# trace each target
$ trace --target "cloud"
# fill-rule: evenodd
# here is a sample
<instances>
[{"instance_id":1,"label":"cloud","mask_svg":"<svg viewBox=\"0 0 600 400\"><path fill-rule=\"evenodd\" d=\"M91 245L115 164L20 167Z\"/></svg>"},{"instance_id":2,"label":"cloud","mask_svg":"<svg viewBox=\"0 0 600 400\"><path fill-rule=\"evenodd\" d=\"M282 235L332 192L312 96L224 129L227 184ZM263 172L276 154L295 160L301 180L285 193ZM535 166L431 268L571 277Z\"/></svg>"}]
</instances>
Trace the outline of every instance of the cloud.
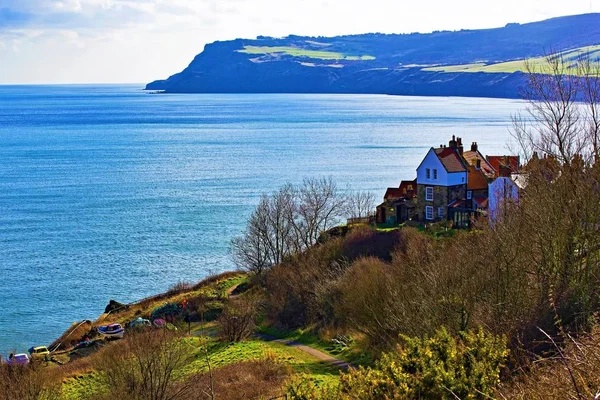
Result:
<instances>
[{"instance_id":1,"label":"cloud","mask_svg":"<svg viewBox=\"0 0 600 400\"><path fill-rule=\"evenodd\" d=\"M0 79L4 82L87 82L144 81L163 78L184 68L206 43L240 37L303 35L325 36L354 33L375 32L393 33L502 26L508 22L525 22L555 16L589 11L589 0L573 0L566 2L559 0L507 0L501 2L485 2L473 0L414 2L394 0L270 0L0 0Z\"/></svg>"},{"instance_id":2,"label":"cloud","mask_svg":"<svg viewBox=\"0 0 600 400\"><path fill-rule=\"evenodd\" d=\"M64 1L59 1L53 4L53 5L57 10L69 12L81 12L82 10L82 6L80 1L78 0L66 0Z\"/></svg>"}]
</instances>

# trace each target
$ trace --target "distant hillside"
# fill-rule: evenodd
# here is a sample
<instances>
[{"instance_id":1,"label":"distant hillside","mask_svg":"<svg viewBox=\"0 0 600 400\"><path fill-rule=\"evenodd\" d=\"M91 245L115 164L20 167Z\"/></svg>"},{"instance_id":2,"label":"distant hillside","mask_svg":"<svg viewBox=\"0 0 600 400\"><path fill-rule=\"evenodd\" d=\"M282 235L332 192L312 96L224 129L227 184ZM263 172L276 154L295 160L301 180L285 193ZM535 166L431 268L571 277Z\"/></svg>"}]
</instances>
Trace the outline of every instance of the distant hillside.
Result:
<instances>
[{"instance_id":1,"label":"distant hillside","mask_svg":"<svg viewBox=\"0 0 600 400\"><path fill-rule=\"evenodd\" d=\"M255 39L239 39L208 44L185 70L166 79L149 83L146 89L185 93L371 93L388 94L502 97L513 98L518 96L518 89L525 81L521 71L522 60L539 57L550 51L574 51L579 48L598 58L600 47L590 47L600 44L600 13L561 17L527 24L509 24L502 28L478 30L438 31L427 34L367 34L330 37L308 37L291 35L284 38L259 37Z\"/></svg>"}]
</instances>

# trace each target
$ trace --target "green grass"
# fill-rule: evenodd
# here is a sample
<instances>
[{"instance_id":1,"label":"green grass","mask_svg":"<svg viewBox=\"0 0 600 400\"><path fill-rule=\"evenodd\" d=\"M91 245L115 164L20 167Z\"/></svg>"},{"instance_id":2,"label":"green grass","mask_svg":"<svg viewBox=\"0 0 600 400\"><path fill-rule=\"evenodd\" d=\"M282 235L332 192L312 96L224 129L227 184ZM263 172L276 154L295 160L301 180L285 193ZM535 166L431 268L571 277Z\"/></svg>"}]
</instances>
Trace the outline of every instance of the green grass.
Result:
<instances>
[{"instance_id":1,"label":"green grass","mask_svg":"<svg viewBox=\"0 0 600 400\"><path fill-rule=\"evenodd\" d=\"M297 341L298 342L316 349L334 357L352 364L365 366L372 365L374 359L372 355L363 351L356 343L351 343L347 348L342 348L329 341L324 340L319 337L310 329L298 329L290 331L282 331L269 326L261 326L259 332L273 336L281 339Z\"/></svg>"},{"instance_id":2,"label":"green grass","mask_svg":"<svg viewBox=\"0 0 600 400\"><path fill-rule=\"evenodd\" d=\"M275 342L266 342L255 339L237 343L220 343L205 337L190 337L182 339L191 345L192 352L189 363L180 371L176 371L176 375L182 378L197 373L203 373L207 371L206 353L203 346L207 345L211 366L215 369L245 361L261 360L267 357L274 358L291 367L295 374L303 374L318 384L334 384L338 382L339 376L339 368L320 361L308 354L298 349ZM66 380L62 387L62 400L72 400L87 398L102 390L102 383L98 373L94 372Z\"/></svg>"},{"instance_id":3,"label":"green grass","mask_svg":"<svg viewBox=\"0 0 600 400\"><path fill-rule=\"evenodd\" d=\"M550 73L545 57L536 57L525 60L519 60L491 64L479 63L458 65L431 67L423 68L423 71L452 72L458 72L473 73L477 72L498 73L526 72L525 61L527 61L533 67L536 72L543 73ZM600 56L600 45L596 45L579 48L561 53L567 66L571 66L582 56L587 56L592 60L597 60Z\"/></svg>"},{"instance_id":4,"label":"green grass","mask_svg":"<svg viewBox=\"0 0 600 400\"><path fill-rule=\"evenodd\" d=\"M400 228L404 225L394 224L377 224L376 226L376 230L380 232L388 232L397 230L402 229Z\"/></svg>"},{"instance_id":5,"label":"green grass","mask_svg":"<svg viewBox=\"0 0 600 400\"><path fill-rule=\"evenodd\" d=\"M91 398L102 390L102 383L99 374L95 373L90 373L69 379L63 384L61 390L62 400L75 400Z\"/></svg>"},{"instance_id":6,"label":"green grass","mask_svg":"<svg viewBox=\"0 0 600 400\"><path fill-rule=\"evenodd\" d=\"M319 383L332 383L337 382L339 375L339 369L316 359L303 351L275 342L266 342L255 339L237 343L220 343L213 341L209 342L208 347L211 365L216 368L245 361L259 360L268 357L273 357L293 368L293 372L306 374ZM192 338L197 349L192 362L188 364L183 372L184 375L206 372L207 368L206 357L202 345L205 338Z\"/></svg>"},{"instance_id":7,"label":"green grass","mask_svg":"<svg viewBox=\"0 0 600 400\"><path fill-rule=\"evenodd\" d=\"M326 51L310 50L288 46L246 46L241 50L237 50L238 52L250 54L283 54L292 56L326 60L344 60L359 61L374 60L375 57L368 55L363 55L359 56L355 55L347 55L342 53Z\"/></svg>"}]
</instances>

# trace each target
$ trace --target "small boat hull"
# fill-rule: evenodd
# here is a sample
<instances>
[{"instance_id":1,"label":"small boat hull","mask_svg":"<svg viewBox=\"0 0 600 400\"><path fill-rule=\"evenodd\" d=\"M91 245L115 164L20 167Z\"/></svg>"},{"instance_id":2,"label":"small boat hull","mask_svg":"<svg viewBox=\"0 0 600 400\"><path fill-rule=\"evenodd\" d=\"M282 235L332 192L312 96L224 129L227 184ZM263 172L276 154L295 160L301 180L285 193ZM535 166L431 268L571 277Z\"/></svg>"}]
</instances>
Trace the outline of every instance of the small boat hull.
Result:
<instances>
[{"instance_id":1,"label":"small boat hull","mask_svg":"<svg viewBox=\"0 0 600 400\"><path fill-rule=\"evenodd\" d=\"M115 325L111 325L98 327L98 332L104 337L108 339L119 339L123 338L124 332L125 331L123 327L122 326L118 324L113 324Z\"/></svg>"}]
</instances>

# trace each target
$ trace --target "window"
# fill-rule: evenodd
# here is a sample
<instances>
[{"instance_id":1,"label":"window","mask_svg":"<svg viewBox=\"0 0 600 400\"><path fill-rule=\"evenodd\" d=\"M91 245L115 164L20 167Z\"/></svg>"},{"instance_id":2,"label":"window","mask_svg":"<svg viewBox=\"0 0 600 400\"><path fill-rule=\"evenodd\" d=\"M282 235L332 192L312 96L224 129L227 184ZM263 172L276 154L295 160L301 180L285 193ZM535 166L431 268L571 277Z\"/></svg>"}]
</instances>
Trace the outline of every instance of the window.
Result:
<instances>
[{"instance_id":1,"label":"window","mask_svg":"<svg viewBox=\"0 0 600 400\"><path fill-rule=\"evenodd\" d=\"M426 206L425 212L426 210L426 216L425 216L427 220L433 220L433 207L431 206Z\"/></svg>"},{"instance_id":2,"label":"window","mask_svg":"<svg viewBox=\"0 0 600 400\"><path fill-rule=\"evenodd\" d=\"M439 207L438 210L438 218L443 219L444 217L444 209L443 207Z\"/></svg>"},{"instance_id":3,"label":"window","mask_svg":"<svg viewBox=\"0 0 600 400\"><path fill-rule=\"evenodd\" d=\"M468 200L472 199L472 191L467 191L467 198Z\"/></svg>"},{"instance_id":4,"label":"window","mask_svg":"<svg viewBox=\"0 0 600 400\"><path fill-rule=\"evenodd\" d=\"M413 186L412 185L408 185L408 190L412 190L411 191L413 190Z\"/></svg>"},{"instance_id":5,"label":"window","mask_svg":"<svg viewBox=\"0 0 600 400\"><path fill-rule=\"evenodd\" d=\"M436 180L437 180L438 176L437 171L437 169L433 169L433 179Z\"/></svg>"},{"instance_id":6,"label":"window","mask_svg":"<svg viewBox=\"0 0 600 400\"><path fill-rule=\"evenodd\" d=\"M433 201L434 194L433 189L433 187L426 187L425 200L428 201Z\"/></svg>"},{"instance_id":7,"label":"window","mask_svg":"<svg viewBox=\"0 0 600 400\"><path fill-rule=\"evenodd\" d=\"M426 170L426 179L431 179L431 171L428 167Z\"/></svg>"}]
</instances>

